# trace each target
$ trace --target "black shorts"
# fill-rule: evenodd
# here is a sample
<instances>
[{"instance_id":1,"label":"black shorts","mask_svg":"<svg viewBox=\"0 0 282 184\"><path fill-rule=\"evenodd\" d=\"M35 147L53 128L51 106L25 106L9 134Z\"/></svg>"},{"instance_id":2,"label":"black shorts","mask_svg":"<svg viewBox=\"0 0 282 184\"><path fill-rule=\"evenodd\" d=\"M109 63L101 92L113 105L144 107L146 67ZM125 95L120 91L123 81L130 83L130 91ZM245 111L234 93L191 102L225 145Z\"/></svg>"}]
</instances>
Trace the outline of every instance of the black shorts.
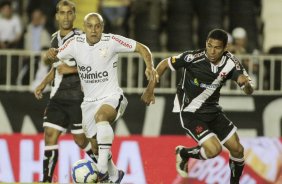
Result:
<instances>
[{"instance_id":1,"label":"black shorts","mask_svg":"<svg viewBox=\"0 0 282 184\"><path fill-rule=\"evenodd\" d=\"M82 124L82 113L80 105L81 105L82 101L78 100L55 100L51 99L47 105L47 106L44 113L43 123L43 127L51 127L63 132L66 132L69 128L73 134L79 134L83 133Z\"/></svg>"},{"instance_id":2,"label":"black shorts","mask_svg":"<svg viewBox=\"0 0 282 184\"><path fill-rule=\"evenodd\" d=\"M181 112L180 114L180 118L182 125L182 126L187 132L196 141L201 145L204 141L215 134L223 145L233 134L234 134L237 129L237 127L228 119L224 113L220 111L221 112L211 113L201 113Z\"/></svg>"}]
</instances>

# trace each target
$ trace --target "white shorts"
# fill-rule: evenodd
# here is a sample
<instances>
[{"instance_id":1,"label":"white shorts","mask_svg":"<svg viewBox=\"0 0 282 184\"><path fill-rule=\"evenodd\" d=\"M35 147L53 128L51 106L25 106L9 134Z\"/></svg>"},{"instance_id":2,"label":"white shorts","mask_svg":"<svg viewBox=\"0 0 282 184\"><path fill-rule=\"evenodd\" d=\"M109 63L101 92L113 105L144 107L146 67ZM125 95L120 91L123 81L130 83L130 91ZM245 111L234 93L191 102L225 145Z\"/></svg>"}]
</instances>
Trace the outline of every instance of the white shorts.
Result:
<instances>
[{"instance_id":1,"label":"white shorts","mask_svg":"<svg viewBox=\"0 0 282 184\"><path fill-rule=\"evenodd\" d=\"M117 115L115 121L122 116L127 106L128 102L127 100L123 94L114 94L116 95L109 96L100 100L94 101L93 102L85 101L81 104L82 114L82 126L85 134L87 138L91 138L96 135L97 131L96 125L95 118L94 119L96 113L102 105L106 104L111 106L117 110Z\"/></svg>"}]
</instances>

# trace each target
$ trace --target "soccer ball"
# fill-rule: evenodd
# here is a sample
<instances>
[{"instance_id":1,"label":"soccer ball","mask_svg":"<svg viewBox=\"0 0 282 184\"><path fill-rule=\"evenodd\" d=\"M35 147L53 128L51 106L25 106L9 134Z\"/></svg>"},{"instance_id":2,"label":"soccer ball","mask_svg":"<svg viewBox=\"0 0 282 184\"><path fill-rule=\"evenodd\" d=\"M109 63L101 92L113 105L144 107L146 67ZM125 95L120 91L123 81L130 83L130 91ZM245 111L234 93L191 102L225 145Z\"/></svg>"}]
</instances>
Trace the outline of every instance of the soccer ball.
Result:
<instances>
[{"instance_id":1,"label":"soccer ball","mask_svg":"<svg viewBox=\"0 0 282 184\"><path fill-rule=\"evenodd\" d=\"M74 182L77 183L93 183L97 182L98 178L97 179L97 174L98 170L96 165L95 163L91 161L86 159L81 159L83 160L79 160L73 164L72 171L72 177Z\"/></svg>"}]
</instances>

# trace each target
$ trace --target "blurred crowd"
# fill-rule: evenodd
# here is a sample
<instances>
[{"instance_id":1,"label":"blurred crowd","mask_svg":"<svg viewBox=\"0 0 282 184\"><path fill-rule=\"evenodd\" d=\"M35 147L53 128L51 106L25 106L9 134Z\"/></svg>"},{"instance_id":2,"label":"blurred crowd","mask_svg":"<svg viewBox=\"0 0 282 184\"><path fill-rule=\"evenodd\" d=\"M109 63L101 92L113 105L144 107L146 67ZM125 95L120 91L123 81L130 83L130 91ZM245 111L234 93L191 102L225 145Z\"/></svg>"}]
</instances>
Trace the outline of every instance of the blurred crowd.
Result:
<instances>
[{"instance_id":1,"label":"blurred crowd","mask_svg":"<svg viewBox=\"0 0 282 184\"><path fill-rule=\"evenodd\" d=\"M236 54L256 54L263 53L282 54L282 47L274 48L267 51L263 51L263 31L264 25L261 18L262 6L262 0L160 0L94 0L97 5L96 10L103 15L105 22L105 32L118 34L132 38L150 47L151 50L157 52L182 52L186 50L201 48L205 47L205 41L207 34L211 29L218 28L225 29L229 34L229 51ZM50 40L51 36L57 29L54 17L56 10L56 5L58 0L0 0L0 49L7 49L14 48L35 51L40 51L49 47ZM252 61L252 70L255 76L258 71L256 61ZM249 64L249 60L242 60L243 64L248 70ZM72 0L77 4L83 1Z\"/></svg>"},{"instance_id":2,"label":"blurred crowd","mask_svg":"<svg viewBox=\"0 0 282 184\"><path fill-rule=\"evenodd\" d=\"M186 50L200 48L204 47L206 35L213 28L222 28L230 32L230 47L232 52L241 54L257 52L261 50L262 46L262 25L259 20L261 9L261 0L219 0L215 1L203 0L99 0L97 10L104 16L106 24L105 31L131 37L149 46L152 51L166 51L181 52ZM50 35L56 31L56 25L54 20L55 8L57 0L29 0L25 1L15 0L0 0L1 17L0 18L0 48L20 48L37 51L45 47L49 46Z\"/></svg>"}]
</instances>

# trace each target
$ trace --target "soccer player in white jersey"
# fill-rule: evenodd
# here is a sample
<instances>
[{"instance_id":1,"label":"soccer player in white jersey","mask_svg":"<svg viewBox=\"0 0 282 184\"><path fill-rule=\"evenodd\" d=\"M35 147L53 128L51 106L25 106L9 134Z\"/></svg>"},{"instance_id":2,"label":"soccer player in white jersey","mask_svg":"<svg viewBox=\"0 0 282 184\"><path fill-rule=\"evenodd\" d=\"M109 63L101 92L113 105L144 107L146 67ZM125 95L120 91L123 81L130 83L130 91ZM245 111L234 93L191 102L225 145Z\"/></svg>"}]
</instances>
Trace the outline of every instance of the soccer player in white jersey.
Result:
<instances>
[{"instance_id":1,"label":"soccer player in white jersey","mask_svg":"<svg viewBox=\"0 0 282 184\"><path fill-rule=\"evenodd\" d=\"M119 172L112 162L107 163L111 153L111 148L114 137L114 133L110 124L122 115L127 105L127 101L123 94L122 90L119 86L118 81L116 64L119 52L138 52L142 57L146 64L145 74L148 80L158 81L158 76L153 66L152 55L148 47L134 40L117 35L103 33L104 25L102 16L97 13L90 13L84 17L84 28L85 34L73 37L66 42L63 46L58 49L49 49L47 55L51 60L60 59L60 60L73 58L77 61L77 65L82 87L84 92L84 100L81 106L83 115L83 126L86 136L90 139L94 153L99 153L97 166L99 171L99 182L109 182L109 174L116 172L116 178L110 178L112 182L119 183L122 177L118 174L125 174Z\"/></svg>"}]
</instances>

